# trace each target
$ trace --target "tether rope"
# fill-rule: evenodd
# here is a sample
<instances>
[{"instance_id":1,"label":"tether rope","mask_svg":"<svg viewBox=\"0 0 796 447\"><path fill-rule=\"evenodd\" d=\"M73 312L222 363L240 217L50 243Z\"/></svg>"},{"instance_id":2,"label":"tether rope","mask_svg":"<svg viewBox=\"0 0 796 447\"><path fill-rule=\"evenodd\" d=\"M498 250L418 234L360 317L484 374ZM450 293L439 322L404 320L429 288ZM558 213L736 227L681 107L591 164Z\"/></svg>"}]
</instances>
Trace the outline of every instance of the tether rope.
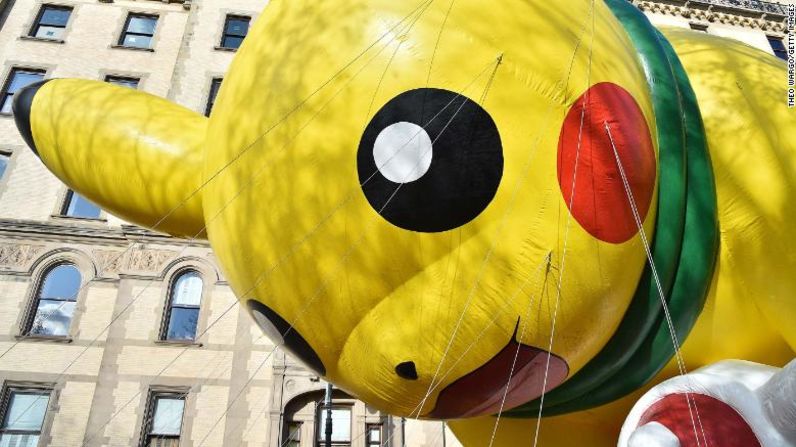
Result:
<instances>
[{"instance_id":1,"label":"tether rope","mask_svg":"<svg viewBox=\"0 0 796 447\"><path fill-rule=\"evenodd\" d=\"M484 268L496 243L497 236L492 241L490 248L480 266L478 275L473 286L457 323L452 333L445 350L441 357L434 375L424 396L421 400L416 416L419 417L422 412L423 407L435 386L438 375L452 344L462 320L467 310ZM540 142L542 134L542 130L546 129L549 124L553 103L551 102L546 115L546 121L539 129L535 143L530 151L524 167L523 172L527 172L530 167L530 163ZM565 91L568 87L576 55L583 40L579 38L572 53L564 82L560 82L561 89ZM501 220L501 227L517 198L522 179L521 177L515 186L510 203L512 204L506 211ZM586 32L587 25L585 22L582 32ZM410 417L415 416L414 411ZM496 233L501 232L499 228Z\"/></svg>"},{"instance_id":2,"label":"tether rope","mask_svg":"<svg viewBox=\"0 0 796 447\"><path fill-rule=\"evenodd\" d=\"M182 207L196 194L236 161L258 141L282 123L292 114L301 108L308 100L319 92L334 79L340 75L358 59L365 54L394 29L408 18L415 14L423 5L432 3L436 0L425 0L421 4L395 25L355 58L347 64L322 85L280 119L263 134L245 148L235 157L195 190L186 198L171 210L151 228L154 229L161 224L172 214ZM154 278L149 280L142 290L120 311L112 319L66 367L56 377L55 381L59 380L73 364L93 346L99 339L143 294L155 280ZM176 256L181 256L189 246L189 244L199 238L205 231L242 192L244 188L252 184L254 179L251 180L230 200L194 235L188 241ZM133 241L127 248L115 258L113 262L117 261L137 243ZM18 340L1 355L0 359L9 352L23 340ZM384 47L379 53L364 64L357 73L358 74L383 51ZM355 77L351 77L344 85L332 98L336 97ZM92 282L87 281L75 293L75 297ZM29 411L33 404L32 402L17 418L15 422ZM60 309L57 308L39 323L44 323ZM387 42L385 48L391 44L399 36L395 36ZM319 114L320 109L305 125L302 130ZM400 150L383 164L389 163ZM377 168L368 180L378 173ZM257 173L264 171L265 167Z\"/></svg>"},{"instance_id":3,"label":"tether rope","mask_svg":"<svg viewBox=\"0 0 796 447\"><path fill-rule=\"evenodd\" d=\"M664 313L675 352L675 356L679 371L681 376L686 376L687 370L681 354L680 346L662 286L655 266L648 239L628 180L612 135L609 123L605 120L604 127L610 141L615 159L635 222L637 226L654 279ZM697 423L695 419L694 413L696 409L696 401L693 402L694 408L692 408L690 393L686 392L685 395L697 445L700 446L699 434L697 431ZM706 446L709 444L700 420L699 423Z\"/></svg>"},{"instance_id":4,"label":"tether rope","mask_svg":"<svg viewBox=\"0 0 796 447\"><path fill-rule=\"evenodd\" d=\"M319 287L313 297L306 304L300 312L299 316L289 327L283 335L283 337L290 333L297 322L301 317L307 311L309 307L321 293L325 288L328 281L324 281ZM284 256L277 264L270 269L261 273L256 279L255 283L247 291L242 294L242 296L246 296L256 288L267 276L262 275L266 273L270 273L284 261ZM364 240L368 232L363 232L362 237L355 243L351 244L346 252L341 259L344 260L348 258L355 248L357 248ZM472 85L491 67L494 62L490 62L467 86L463 91L465 91ZM325 218L309 233L297 243L298 246L302 245L314 231L316 231L325 222ZM154 380L166 371L187 349L186 348L171 362L155 376L152 380ZM100 430L104 428L109 423L118 415L121 409L108 420L104 423ZM424 124L427 126L443 112L441 110L438 114L431 118L428 123ZM396 195L393 193L382 208L380 212L389 204L391 199ZM126 407L134 399L140 395L140 390L139 393L126 403L122 408ZM454 97L443 109L443 110L455 101ZM445 127L446 128L455 117L455 113L448 122ZM332 212L333 215L339 207L338 205ZM412 137L403 145L405 146L411 141ZM200 336L207 332L210 328L209 326ZM280 344L275 345L274 350L282 345ZM444 132L444 128L438 137ZM220 215L222 209L216 216ZM237 300L233 305L238 304ZM461 97L461 93L456 96ZM237 195L231 199L234 200ZM400 188L400 184L396 191ZM293 250L288 254L292 254ZM95 433L92 437L97 435Z\"/></svg>"},{"instance_id":5,"label":"tether rope","mask_svg":"<svg viewBox=\"0 0 796 447\"><path fill-rule=\"evenodd\" d=\"M540 400L540 404L535 427L533 447L537 447L541 426L541 422L549 375L549 367L552 354L555 332L565 270L565 262L571 226L578 171L582 145L583 129L585 121L586 109L589 103L589 98L590 93L586 93L587 97L584 101L581 112L576 153L572 179L565 227L565 231L556 292L556 300L552 318L550 335ZM594 0L592 0L590 9L591 27L591 32L587 71L587 87L591 88L591 75L595 30L595 7Z\"/></svg>"}]
</instances>

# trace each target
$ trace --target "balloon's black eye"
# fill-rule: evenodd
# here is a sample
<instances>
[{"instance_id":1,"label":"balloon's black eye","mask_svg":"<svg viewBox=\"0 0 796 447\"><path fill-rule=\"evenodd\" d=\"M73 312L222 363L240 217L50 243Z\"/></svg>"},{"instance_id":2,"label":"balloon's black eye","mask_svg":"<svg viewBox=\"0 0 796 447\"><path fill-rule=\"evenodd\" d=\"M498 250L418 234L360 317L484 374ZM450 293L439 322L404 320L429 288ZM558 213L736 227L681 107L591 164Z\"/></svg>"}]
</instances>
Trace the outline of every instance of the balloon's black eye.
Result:
<instances>
[{"instance_id":1,"label":"balloon's black eye","mask_svg":"<svg viewBox=\"0 0 796 447\"><path fill-rule=\"evenodd\" d=\"M268 307L258 301L251 299L247 301L247 306L252 317L264 333L274 342L280 344L280 347L288 351L316 372L323 376L326 372L324 365L317 354L299 332L286 321L277 313Z\"/></svg>"},{"instance_id":2,"label":"balloon's black eye","mask_svg":"<svg viewBox=\"0 0 796 447\"><path fill-rule=\"evenodd\" d=\"M424 88L405 92L392 99L377 112L365 130L360 143L357 156L359 180L368 202L387 221L404 229L421 232L439 232L454 229L472 220L485 209L495 196L502 177L504 162L500 137L496 124L482 107L463 95L442 89Z\"/></svg>"}]
</instances>

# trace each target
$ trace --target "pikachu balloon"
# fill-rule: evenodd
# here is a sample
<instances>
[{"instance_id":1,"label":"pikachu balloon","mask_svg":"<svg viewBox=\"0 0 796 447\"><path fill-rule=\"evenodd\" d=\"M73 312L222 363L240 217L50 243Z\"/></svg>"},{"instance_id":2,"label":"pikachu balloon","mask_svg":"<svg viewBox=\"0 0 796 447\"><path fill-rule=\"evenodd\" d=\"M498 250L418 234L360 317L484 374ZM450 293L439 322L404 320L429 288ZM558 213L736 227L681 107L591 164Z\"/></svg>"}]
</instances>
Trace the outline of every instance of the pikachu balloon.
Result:
<instances>
[{"instance_id":1,"label":"pikachu balloon","mask_svg":"<svg viewBox=\"0 0 796 447\"><path fill-rule=\"evenodd\" d=\"M796 345L796 240L790 230L796 220L796 143L785 134L796 122L784 104L785 63L742 44L688 31L657 30L625 0L528 1L524 0L272 0L249 34L231 66L209 119L149 94L92 81L59 79L36 84L17 94L15 114L20 131L48 169L87 198L128 221L177 236L208 238L236 295L262 329L313 370L369 404L396 415L449 420L465 445L487 445L494 433L494 445L516 446L538 437L539 445L615 445L630 406L648 387L676 374L675 343L688 370L726 359L742 359L779 367L793 358Z\"/></svg>"}]
</instances>

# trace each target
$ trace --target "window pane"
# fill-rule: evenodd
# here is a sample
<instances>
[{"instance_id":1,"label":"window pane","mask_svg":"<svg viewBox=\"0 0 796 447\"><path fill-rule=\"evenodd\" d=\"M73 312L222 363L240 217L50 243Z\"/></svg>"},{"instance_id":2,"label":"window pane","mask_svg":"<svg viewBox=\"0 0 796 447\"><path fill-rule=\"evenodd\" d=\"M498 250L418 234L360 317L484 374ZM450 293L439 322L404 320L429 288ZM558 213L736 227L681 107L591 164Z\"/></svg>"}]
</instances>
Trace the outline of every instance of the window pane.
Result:
<instances>
[{"instance_id":1,"label":"window pane","mask_svg":"<svg viewBox=\"0 0 796 447\"><path fill-rule=\"evenodd\" d=\"M62 336L68 335L69 328L76 304L75 302L71 301L40 300L37 309L30 331L31 334L39 335Z\"/></svg>"},{"instance_id":2,"label":"window pane","mask_svg":"<svg viewBox=\"0 0 796 447\"><path fill-rule=\"evenodd\" d=\"M301 437L301 423L290 422L288 426L288 439L292 441L300 441Z\"/></svg>"},{"instance_id":3,"label":"window pane","mask_svg":"<svg viewBox=\"0 0 796 447\"><path fill-rule=\"evenodd\" d=\"M227 25L225 33L241 37L245 37L247 33L249 26L249 18L231 18L227 21Z\"/></svg>"},{"instance_id":4,"label":"window pane","mask_svg":"<svg viewBox=\"0 0 796 447\"><path fill-rule=\"evenodd\" d=\"M175 307L171 311L167 336L167 340L193 340L195 337L199 312L199 308L184 308Z\"/></svg>"},{"instance_id":5,"label":"window pane","mask_svg":"<svg viewBox=\"0 0 796 447\"><path fill-rule=\"evenodd\" d=\"M125 35L122 45L127 46L139 48L150 48L151 40L152 38L149 36Z\"/></svg>"},{"instance_id":6,"label":"window pane","mask_svg":"<svg viewBox=\"0 0 796 447\"><path fill-rule=\"evenodd\" d=\"M184 399L160 397L156 398L154 414L152 424L151 434L160 435L179 435L181 430L181 425L184 406Z\"/></svg>"},{"instance_id":7,"label":"window pane","mask_svg":"<svg viewBox=\"0 0 796 447\"><path fill-rule=\"evenodd\" d=\"M81 276L79 271L74 265L68 264L62 264L55 267L47 273L44 280L39 294L39 298L49 299L52 298L66 299L74 301L81 284Z\"/></svg>"},{"instance_id":8,"label":"window pane","mask_svg":"<svg viewBox=\"0 0 796 447\"><path fill-rule=\"evenodd\" d=\"M239 48L242 43L243 39L242 37L230 36L225 36L222 43L222 47L227 48Z\"/></svg>"},{"instance_id":9,"label":"window pane","mask_svg":"<svg viewBox=\"0 0 796 447\"><path fill-rule=\"evenodd\" d=\"M21 392L11 391L9 399L8 408L3 426L4 430L15 430L36 431L40 430L43 422L49 400L49 393Z\"/></svg>"},{"instance_id":10,"label":"window pane","mask_svg":"<svg viewBox=\"0 0 796 447\"><path fill-rule=\"evenodd\" d=\"M35 72L23 71L13 71L12 74L12 78L8 88L8 93L14 93L21 88L26 86L32 83L43 79L44 74Z\"/></svg>"},{"instance_id":11,"label":"window pane","mask_svg":"<svg viewBox=\"0 0 796 447\"><path fill-rule=\"evenodd\" d=\"M13 95L4 95L2 99L2 104L0 107L0 113L9 114L13 113L12 112Z\"/></svg>"},{"instance_id":12,"label":"window pane","mask_svg":"<svg viewBox=\"0 0 796 447\"><path fill-rule=\"evenodd\" d=\"M153 17L131 16L126 31L129 32L142 34L153 35L155 28L157 19Z\"/></svg>"},{"instance_id":13,"label":"window pane","mask_svg":"<svg viewBox=\"0 0 796 447\"><path fill-rule=\"evenodd\" d=\"M180 275L175 282L172 293L172 303L175 305L183 305L198 306L200 305L203 283L199 274L194 271L188 271Z\"/></svg>"},{"instance_id":14,"label":"window pane","mask_svg":"<svg viewBox=\"0 0 796 447\"><path fill-rule=\"evenodd\" d=\"M51 25L56 26L65 27L67 22L70 15L71 10L63 9L58 9L50 7L45 7L44 11L42 15L39 23L43 25Z\"/></svg>"},{"instance_id":15,"label":"window pane","mask_svg":"<svg viewBox=\"0 0 796 447\"><path fill-rule=\"evenodd\" d=\"M206 116L209 116L211 112L223 79L217 78L212 80L208 96L208 101L205 113Z\"/></svg>"},{"instance_id":16,"label":"window pane","mask_svg":"<svg viewBox=\"0 0 796 447\"><path fill-rule=\"evenodd\" d=\"M21 434L2 434L0 437L0 447L37 447L39 439L39 435Z\"/></svg>"},{"instance_id":17,"label":"window pane","mask_svg":"<svg viewBox=\"0 0 796 447\"><path fill-rule=\"evenodd\" d=\"M768 39L773 50L785 50L784 44L782 40L777 38L770 37L769 39Z\"/></svg>"},{"instance_id":18,"label":"window pane","mask_svg":"<svg viewBox=\"0 0 796 447\"><path fill-rule=\"evenodd\" d=\"M73 191L68 194L68 204L66 208L66 215L71 217L94 218L99 218L101 212L100 208L80 195Z\"/></svg>"},{"instance_id":19,"label":"window pane","mask_svg":"<svg viewBox=\"0 0 796 447\"><path fill-rule=\"evenodd\" d=\"M3 177L5 172L8 165L8 160L9 160L8 156L4 155L0 155L0 181Z\"/></svg>"},{"instance_id":20,"label":"window pane","mask_svg":"<svg viewBox=\"0 0 796 447\"><path fill-rule=\"evenodd\" d=\"M350 414L350 409L334 408L332 411L332 442L348 442L350 439L351 421ZM325 409L322 409L320 417L320 421L318 435L321 440L325 439L326 422L327 414Z\"/></svg>"},{"instance_id":21,"label":"window pane","mask_svg":"<svg viewBox=\"0 0 796 447\"><path fill-rule=\"evenodd\" d=\"M369 427L368 440L369 443L374 443L378 444L381 440L381 431L380 427Z\"/></svg>"},{"instance_id":22,"label":"window pane","mask_svg":"<svg viewBox=\"0 0 796 447\"><path fill-rule=\"evenodd\" d=\"M139 81L139 79L133 78L117 77L109 76L104 80L107 82L116 85L130 88L137 89Z\"/></svg>"},{"instance_id":23,"label":"window pane","mask_svg":"<svg viewBox=\"0 0 796 447\"><path fill-rule=\"evenodd\" d=\"M773 37L769 37L768 39L771 46L774 52L775 56L787 61L787 52L785 48L783 40Z\"/></svg>"},{"instance_id":24,"label":"window pane","mask_svg":"<svg viewBox=\"0 0 796 447\"><path fill-rule=\"evenodd\" d=\"M61 27L43 26L38 27L35 34L35 37L51 39L58 39L62 38L65 29Z\"/></svg>"}]
</instances>

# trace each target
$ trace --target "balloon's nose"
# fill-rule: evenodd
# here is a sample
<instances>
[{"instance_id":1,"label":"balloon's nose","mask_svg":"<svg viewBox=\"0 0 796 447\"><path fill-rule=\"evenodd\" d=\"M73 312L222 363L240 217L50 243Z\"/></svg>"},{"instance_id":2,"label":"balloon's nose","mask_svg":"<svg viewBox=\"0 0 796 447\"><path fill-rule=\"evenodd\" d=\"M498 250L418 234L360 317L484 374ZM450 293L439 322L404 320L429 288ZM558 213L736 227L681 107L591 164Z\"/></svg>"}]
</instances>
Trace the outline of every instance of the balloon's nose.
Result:
<instances>
[{"instance_id":1,"label":"balloon's nose","mask_svg":"<svg viewBox=\"0 0 796 447\"><path fill-rule=\"evenodd\" d=\"M418 376L415 365L413 361L407 361L396 365L395 370L396 374L400 377L407 380L417 380Z\"/></svg>"},{"instance_id":2,"label":"balloon's nose","mask_svg":"<svg viewBox=\"0 0 796 447\"><path fill-rule=\"evenodd\" d=\"M15 93L12 108L16 125L20 133L27 144L34 153L39 156L32 133L31 126L31 112L34 97L38 91L48 80L43 80L31 84L19 90Z\"/></svg>"}]
</instances>

